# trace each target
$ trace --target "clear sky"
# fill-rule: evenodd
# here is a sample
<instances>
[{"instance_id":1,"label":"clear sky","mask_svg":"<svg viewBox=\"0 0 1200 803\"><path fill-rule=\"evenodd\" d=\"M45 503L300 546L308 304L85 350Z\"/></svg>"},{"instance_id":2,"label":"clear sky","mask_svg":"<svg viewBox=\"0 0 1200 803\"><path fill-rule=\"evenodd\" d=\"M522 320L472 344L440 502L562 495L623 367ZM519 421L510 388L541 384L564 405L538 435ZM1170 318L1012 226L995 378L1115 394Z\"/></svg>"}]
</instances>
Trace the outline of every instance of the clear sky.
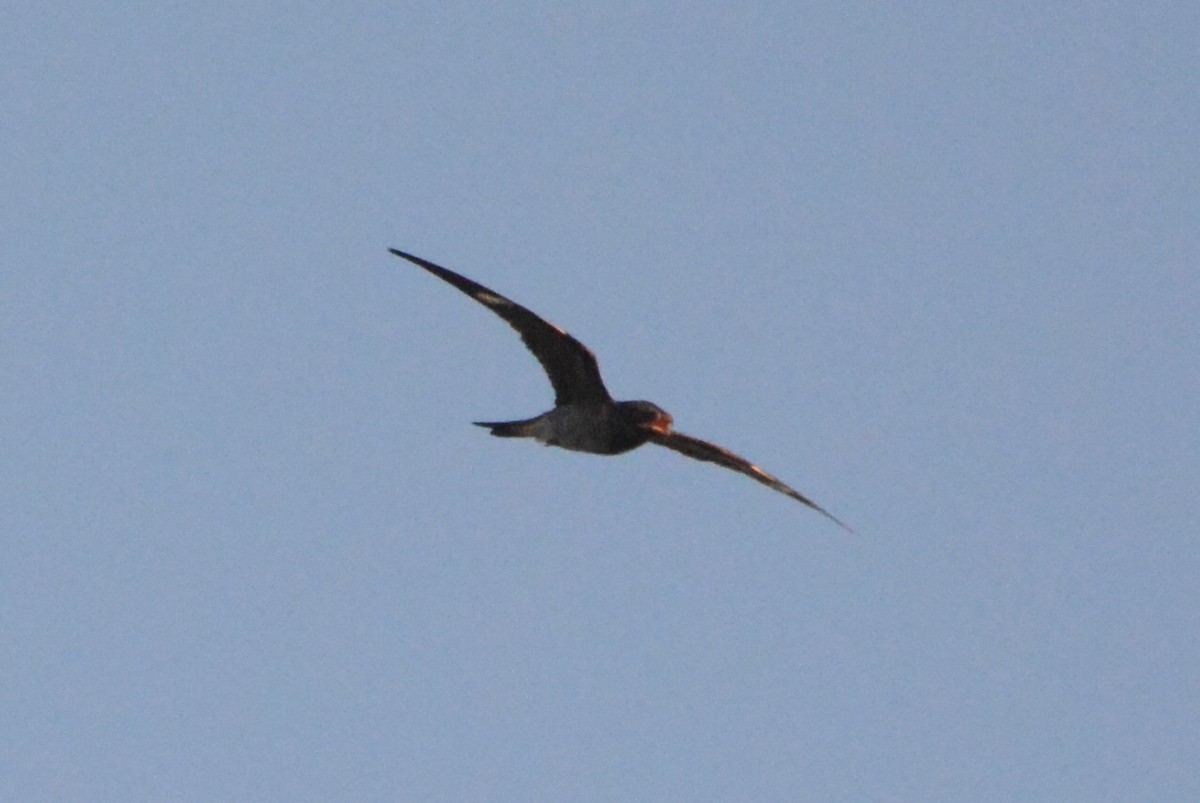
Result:
<instances>
[{"instance_id":1,"label":"clear sky","mask_svg":"<svg viewBox=\"0 0 1200 803\"><path fill-rule=\"evenodd\" d=\"M0 800L303 800L1200 800L1200 10L1190 3L837 3L408 3L296 4L21 3L0 12L0 234ZM854 526L858 537L744 477L652 446L610 459L492 438L469 422L531 416L551 406L550 386L514 334L479 305L385 250L392 245L447 265L531 307L593 347L614 396L658 402L683 430L747 455Z\"/></svg>"}]
</instances>

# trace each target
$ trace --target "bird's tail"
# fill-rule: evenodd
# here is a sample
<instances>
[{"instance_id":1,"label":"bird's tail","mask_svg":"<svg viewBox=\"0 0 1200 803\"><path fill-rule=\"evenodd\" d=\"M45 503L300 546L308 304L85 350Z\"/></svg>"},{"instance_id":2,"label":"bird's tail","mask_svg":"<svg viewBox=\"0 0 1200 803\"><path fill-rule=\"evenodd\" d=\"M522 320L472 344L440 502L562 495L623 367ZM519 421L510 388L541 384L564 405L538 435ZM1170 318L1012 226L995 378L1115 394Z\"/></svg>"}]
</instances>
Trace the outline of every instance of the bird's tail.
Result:
<instances>
[{"instance_id":1,"label":"bird's tail","mask_svg":"<svg viewBox=\"0 0 1200 803\"><path fill-rule=\"evenodd\" d=\"M477 426L485 427L490 429L493 436L502 437L530 437L534 435L531 429L532 419L503 422L472 422Z\"/></svg>"}]
</instances>

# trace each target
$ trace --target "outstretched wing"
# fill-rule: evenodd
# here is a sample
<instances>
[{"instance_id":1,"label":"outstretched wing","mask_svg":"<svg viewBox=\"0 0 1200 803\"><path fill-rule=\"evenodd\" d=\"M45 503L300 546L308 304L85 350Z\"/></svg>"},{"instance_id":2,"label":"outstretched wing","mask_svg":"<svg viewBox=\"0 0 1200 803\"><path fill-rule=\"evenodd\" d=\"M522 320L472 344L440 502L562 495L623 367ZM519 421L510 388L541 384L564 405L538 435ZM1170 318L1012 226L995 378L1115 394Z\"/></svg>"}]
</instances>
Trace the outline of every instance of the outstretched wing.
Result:
<instances>
[{"instance_id":1,"label":"outstretched wing","mask_svg":"<svg viewBox=\"0 0 1200 803\"><path fill-rule=\"evenodd\" d=\"M589 349L565 331L544 320L526 308L491 290L454 272L423 259L395 249L388 249L392 254L410 261L447 282L488 308L503 319L519 333L526 346L543 367L554 389L556 406L575 403L600 403L612 401L603 383L595 356Z\"/></svg>"},{"instance_id":2,"label":"outstretched wing","mask_svg":"<svg viewBox=\"0 0 1200 803\"><path fill-rule=\"evenodd\" d=\"M852 529L812 501L778 479L745 459L716 445L678 432L662 433L652 432L651 437L652 442L698 460L715 463L746 475L759 482L804 504L825 516L849 532L853 533Z\"/></svg>"}]
</instances>

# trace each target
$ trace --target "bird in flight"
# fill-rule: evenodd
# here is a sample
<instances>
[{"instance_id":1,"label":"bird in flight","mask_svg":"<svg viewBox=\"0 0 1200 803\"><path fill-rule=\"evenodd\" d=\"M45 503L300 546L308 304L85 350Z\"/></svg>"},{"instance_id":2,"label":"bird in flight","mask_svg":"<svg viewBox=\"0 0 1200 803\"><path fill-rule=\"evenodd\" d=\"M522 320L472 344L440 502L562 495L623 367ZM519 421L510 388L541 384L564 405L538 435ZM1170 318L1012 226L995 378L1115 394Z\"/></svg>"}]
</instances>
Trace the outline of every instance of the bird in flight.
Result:
<instances>
[{"instance_id":1,"label":"bird in flight","mask_svg":"<svg viewBox=\"0 0 1200 803\"><path fill-rule=\"evenodd\" d=\"M852 533L848 526L803 495L754 464L714 444L672 430L673 417L649 401L614 401L603 384L595 355L573 336L509 299L461 275L426 260L393 248L388 251L425 269L491 310L514 328L545 371L555 392L555 407L549 411L525 420L494 422L473 422L499 437L531 437L546 444L576 451L605 455L621 454L649 442L677 451L689 457L737 471L808 506Z\"/></svg>"}]
</instances>

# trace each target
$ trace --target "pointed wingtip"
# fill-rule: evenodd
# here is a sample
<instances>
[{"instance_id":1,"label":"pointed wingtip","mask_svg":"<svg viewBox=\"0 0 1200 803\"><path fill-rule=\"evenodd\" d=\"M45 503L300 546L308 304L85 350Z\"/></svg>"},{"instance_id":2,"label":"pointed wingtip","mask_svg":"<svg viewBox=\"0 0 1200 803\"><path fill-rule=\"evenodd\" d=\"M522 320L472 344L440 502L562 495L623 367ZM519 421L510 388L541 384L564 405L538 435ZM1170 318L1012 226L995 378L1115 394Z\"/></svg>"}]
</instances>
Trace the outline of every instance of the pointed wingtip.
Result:
<instances>
[{"instance_id":1,"label":"pointed wingtip","mask_svg":"<svg viewBox=\"0 0 1200 803\"><path fill-rule=\"evenodd\" d=\"M835 517L831 516L829 517L844 530L848 534L855 537L860 536L858 532L840 520Z\"/></svg>"},{"instance_id":2,"label":"pointed wingtip","mask_svg":"<svg viewBox=\"0 0 1200 803\"><path fill-rule=\"evenodd\" d=\"M844 522L818 505L804 497L800 496L800 500L811 508L839 526L849 534L855 536L859 535L856 531Z\"/></svg>"},{"instance_id":3,"label":"pointed wingtip","mask_svg":"<svg viewBox=\"0 0 1200 803\"><path fill-rule=\"evenodd\" d=\"M807 505L817 512L836 524L850 535L855 536L859 535L855 530L832 514L827 511L806 498L801 497L799 501Z\"/></svg>"},{"instance_id":4,"label":"pointed wingtip","mask_svg":"<svg viewBox=\"0 0 1200 803\"><path fill-rule=\"evenodd\" d=\"M848 534L852 536L858 536L859 533L844 522L832 514L809 499L789 488L788 490L784 490L783 493L800 502L812 510L826 518L838 526Z\"/></svg>"}]
</instances>

